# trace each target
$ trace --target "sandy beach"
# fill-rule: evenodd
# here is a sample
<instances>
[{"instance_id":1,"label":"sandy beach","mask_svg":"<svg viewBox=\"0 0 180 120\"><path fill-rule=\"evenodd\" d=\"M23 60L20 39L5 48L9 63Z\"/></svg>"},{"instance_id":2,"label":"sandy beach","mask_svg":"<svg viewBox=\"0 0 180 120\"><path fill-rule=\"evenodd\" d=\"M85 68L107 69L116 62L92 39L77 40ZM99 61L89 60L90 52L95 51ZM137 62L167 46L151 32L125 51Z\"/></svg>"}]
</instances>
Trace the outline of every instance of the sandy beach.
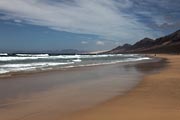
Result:
<instances>
[{"instance_id":1,"label":"sandy beach","mask_svg":"<svg viewBox=\"0 0 180 120\"><path fill-rule=\"evenodd\" d=\"M116 64L87 67L72 68L68 69L34 73L28 74L20 74L14 75L10 77L0 78L0 120L51 120L49 119L57 120L62 119L63 116L68 116L79 111L83 111L94 107L112 99L117 96L125 94L139 84L144 74L151 73L159 70L163 68L165 62L161 62L157 59L152 59L154 60L149 60L133 62L121 63ZM150 63L159 66L153 67L149 66Z\"/></svg>"},{"instance_id":2,"label":"sandy beach","mask_svg":"<svg viewBox=\"0 0 180 120\"><path fill-rule=\"evenodd\" d=\"M103 104L88 110L77 112L73 114L69 115L70 116L63 119L64 120L179 120L180 118L180 63L180 56L178 55L157 55L157 57L159 57L167 59L168 64L164 69L157 73L155 73L151 75L146 75L143 79L143 80L136 88L132 90L128 93L122 96L120 96Z\"/></svg>"},{"instance_id":3,"label":"sandy beach","mask_svg":"<svg viewBox=\"0 0 180 120\"><path fill-rule=\"evenodd\" d=\"M180 118L180 86L179 82L180 78L179 73L180 67L179 63L180 57L175 55L159 55L156 57L164 58L163 60L155 59L153 60L120 64L108 65L92 67L76 68L68 70L47 72L34 74L10 77L11 78L1 78L0 83L1 94L0 107L0 120L51 120L49 119L58 120L121 120L119 119L128 120L157 120L162 119L167 120L171 119L175 120Z\"/></svg>"},{"instance_id":4,"label":"sandy beach","mask_svg":"<svg viewBox=\"0 0 180 120\"><path fill-rule=\"evenodd\" d=\"M0 0L0 120L180 120L180 0Z\"/></svg>"}]
</instances>

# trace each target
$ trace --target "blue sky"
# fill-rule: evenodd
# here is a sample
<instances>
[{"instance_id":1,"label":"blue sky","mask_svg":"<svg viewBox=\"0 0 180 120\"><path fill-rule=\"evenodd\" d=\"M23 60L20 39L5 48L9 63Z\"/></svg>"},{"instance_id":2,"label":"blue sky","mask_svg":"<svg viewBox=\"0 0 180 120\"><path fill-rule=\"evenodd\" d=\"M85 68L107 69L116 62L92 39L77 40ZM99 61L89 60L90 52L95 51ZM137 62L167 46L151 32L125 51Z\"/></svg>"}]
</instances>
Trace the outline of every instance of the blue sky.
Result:
<instances>
[{"instance_id":1,"label":"blue sky","mask_svg":"<svg viewBox=\"0 0 180 120\"><path fill-rule=\"evenodd\" d=\"M145 37L157 38L157 37L168 34L177 30L180 28L180 0L0 0L0 51L16 51L21 50L28 51L47 50L76 49L93 51L98 50L105 50L127 43L133 43Z\"/></svg>"}]
</instances>

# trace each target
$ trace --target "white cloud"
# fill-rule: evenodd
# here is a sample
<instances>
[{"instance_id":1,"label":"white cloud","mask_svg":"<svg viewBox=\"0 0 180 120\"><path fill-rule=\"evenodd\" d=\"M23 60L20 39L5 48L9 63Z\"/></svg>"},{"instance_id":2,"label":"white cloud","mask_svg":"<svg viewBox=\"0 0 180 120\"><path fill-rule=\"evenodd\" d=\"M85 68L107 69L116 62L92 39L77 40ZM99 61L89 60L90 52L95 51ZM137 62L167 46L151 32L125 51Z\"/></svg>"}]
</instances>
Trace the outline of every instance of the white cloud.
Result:
<instances>
[{"instance_id":1,"label":"white cloud","mask_svg":"<svg viewBox=\"0 0 180 120\"><path fill-rule=\"evenodd\" d=\"M86 41L81 41L81 44L88 44L88 42Z\"/></svg>"},{"instance_id":2,"label":"white cloud","mask_svg":"<svg viewBox=\"0 0 180 120\"><path fill-rule=\"evenodd\" d=\"M16 19L15 18L14 22L19 23L21 23L23 21Z\"/></svg>"},{"instance_id":3,"label":"white cloud","mask_svg":"<svg viewBox=\"0 0 180 120\"><path fill-rule=\"evenodd\" d=\"M96 41L96 45L103 45L106 44L102 41Z\"/></svg>"},{"instance_id":4,"label":"white cloud","mask_svg":"<svg viewBox=\"0 0 180 120\"><path fill-rule=\"evenodd\" d=\"M133 40L142 38L146 36L154 36L159 33L157 33L138 21L135 16L131 16L122 10L126 8L131 7L131 2L128 0L119 0L119 2L112 0L74 0L74 3L66 2L53 2L49 0L0 0L0 12L7 15L3 18L27 22L25 23L36 25L49 27L51 29L75 33L86 34L91 34L100 36L101 38L114 39L119 39L126 40L131 39Z\"/></svg>"}]
</instances>

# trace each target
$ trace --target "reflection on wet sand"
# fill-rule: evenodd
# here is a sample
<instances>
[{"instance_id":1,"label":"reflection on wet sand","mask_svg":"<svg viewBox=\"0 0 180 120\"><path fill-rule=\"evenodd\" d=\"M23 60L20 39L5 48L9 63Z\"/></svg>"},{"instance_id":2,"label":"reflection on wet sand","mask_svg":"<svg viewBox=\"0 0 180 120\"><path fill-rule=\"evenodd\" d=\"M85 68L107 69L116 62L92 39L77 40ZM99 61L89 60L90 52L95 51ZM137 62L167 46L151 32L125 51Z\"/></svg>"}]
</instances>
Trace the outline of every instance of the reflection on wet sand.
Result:
<instances>
[{"instance_id":1,"label":"reflection on wet sand","mask_svg":"<svg viewBox=\"0 0 180 120\"><path fill-rule=\"evenodd\" d=\"M19 76L14 77L16 78L5 78L0 80L0 113L1 119L6 120L17 120L23 119L33 120L40 119L47 120L55 118L58 116L62 116L72 112L95 106L96 105L106 101L118 95L124 94L127 91L131 89L138 84L140 79L139 77L143 75L142 70L144 65L147 66L146 64L131 64L129 68L126 64L120 64L100 66L83 68L78 68L69 70L48 72L31 75ZM161 64L164 62L158 62L158 66L153 66L149 71L156 69L156 70L165 65ZM163 66L159 66L160 64ZM11 116L8 115L11 114Z\"/></svg>"}]
</instances>

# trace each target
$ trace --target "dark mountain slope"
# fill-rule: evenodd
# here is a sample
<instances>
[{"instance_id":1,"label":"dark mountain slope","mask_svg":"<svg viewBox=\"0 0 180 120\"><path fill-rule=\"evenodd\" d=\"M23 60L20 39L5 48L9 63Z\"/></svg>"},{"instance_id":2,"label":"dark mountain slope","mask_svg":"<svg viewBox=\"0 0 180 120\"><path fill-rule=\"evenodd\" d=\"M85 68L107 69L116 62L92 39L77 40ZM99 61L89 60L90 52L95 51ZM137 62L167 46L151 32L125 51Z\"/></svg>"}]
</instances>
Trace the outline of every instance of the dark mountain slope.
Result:
<instances>
[{"instance_id":1,"label":"dark mountain slope","mask_svg":"<svg viewBox=\"0 0 180 120\"><path fill-rule=\"evenodd\" d=\"M162 37L158 38L155 40L149 38L145 38L137 42L133 45L126 47L120 46L106 53L180 53L180 30L177 31L169 35Z\"/></svg>"}]
</instances>

